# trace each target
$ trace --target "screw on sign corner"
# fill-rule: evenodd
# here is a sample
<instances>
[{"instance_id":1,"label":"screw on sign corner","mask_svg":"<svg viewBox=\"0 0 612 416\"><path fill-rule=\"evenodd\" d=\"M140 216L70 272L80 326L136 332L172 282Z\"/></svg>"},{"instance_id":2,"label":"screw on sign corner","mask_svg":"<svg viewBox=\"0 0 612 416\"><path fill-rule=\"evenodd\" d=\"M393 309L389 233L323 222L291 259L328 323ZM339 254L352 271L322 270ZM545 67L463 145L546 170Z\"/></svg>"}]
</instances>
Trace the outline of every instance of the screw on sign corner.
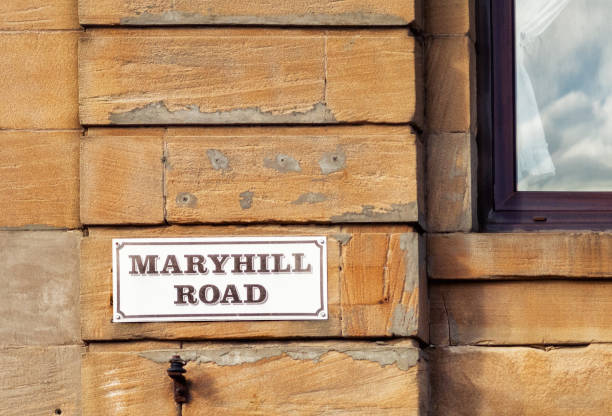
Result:
<instances>
[{"instance_id":1,"label":"screw on sign corner","mask_svg":"<svg viewBox=\"0 0 612 416\"><path fill-rule=\"evenodd\" d=\"M167 371L169 377L173 379L174 385L174 399L177 404L182 404L188 402L188 392L187 381L184 375L186 371L184 367L186 363L179 355L175 355L169 360L170 366Z\"/></svg>"}]
</instances>

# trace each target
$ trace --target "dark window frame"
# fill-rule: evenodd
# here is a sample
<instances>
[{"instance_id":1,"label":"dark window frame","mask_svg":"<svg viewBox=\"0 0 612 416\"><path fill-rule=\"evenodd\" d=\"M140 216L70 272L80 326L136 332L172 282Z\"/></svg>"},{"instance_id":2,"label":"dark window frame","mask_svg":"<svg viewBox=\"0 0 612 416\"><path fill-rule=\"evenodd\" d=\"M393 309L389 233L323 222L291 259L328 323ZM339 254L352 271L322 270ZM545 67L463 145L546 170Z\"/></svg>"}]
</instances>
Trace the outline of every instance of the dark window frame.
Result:
<instances>
[{"instance_id":1,"label":"dark window frame","mask_svg":"<svg viewBox=\"0 0 612 416\"><path fill-rule=\"evenodd\" d=\"M612 229L612 192L554 192L516 191L515 108L514 13L514 0L476 0L477 14L478 133L477 140L479 151L479 198L478 209L481 228L486 231L536 230L551 229Z\"/></svg>"}]
</instances>

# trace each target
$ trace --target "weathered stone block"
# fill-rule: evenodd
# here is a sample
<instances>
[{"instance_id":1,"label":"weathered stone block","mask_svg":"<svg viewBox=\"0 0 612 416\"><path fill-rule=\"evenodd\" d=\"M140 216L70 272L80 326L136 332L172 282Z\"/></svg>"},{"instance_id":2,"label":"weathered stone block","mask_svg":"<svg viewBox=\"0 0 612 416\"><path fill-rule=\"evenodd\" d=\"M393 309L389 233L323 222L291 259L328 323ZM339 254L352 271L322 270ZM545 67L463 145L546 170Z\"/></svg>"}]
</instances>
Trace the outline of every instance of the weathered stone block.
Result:
<instances>
[{"instance_id":1,"label":"weathered stone block","mask_svg":"<svg viewBox=\"0 0 612 416\"><path fill-rule=\"evenodd\" d=\"M427 231L435 232L470 231L478 227L476 215L477 165L477 152L475 140L471 133L447 133L443 134L430 134L427 139Z\"/></svg>"},{"instance_id":2,"label":"weathered stone block","mask_svg":"<svg viewBox=\"0 0 612 416\"><path fill-rule=\"evenodd\" d=\"M50 131L0 131L0 169L1 173L0 184L0 228L46 229L51 227L58 228L74 228L79 226L79 180L78 176L79 162L79 131L54 132Z\"/></svg>"},{"instance_id":3,"label":"weathered stone block","mask_svg":"<svg viewBox=\"0 0 612 416\"><path fill-rule=\"evenodd\" d=\"M77 49L78 31L62 31L60 32L0 32L0 48L3 54L0 64L0 89L3 98L0 102L0 129L80 129L78 118Z\"/></svg>"},{"instance_id":4,"label":"weathered stone block","mask_svg":"<svg viewBox=\"0 0 612 416\"><path fill-rule=\"evenodd\" d=\"M420 122L422 103L417 92L422 90L420 53L416 42L406 29L366 31L344 31L225 28L135 30L95 29L87 31L80 40L79 73L80 119L84 125L195 124L323 124L365 121L403 123Z\"/></svg>"},{"instance_id":5,"label":"weathered stone block","mask_svg":"<svg viewBox=\"0 0 612 416\"><path fill-rule=\"evenodd\" d=\"M375 0L350 0L340 1L318 0L252 0L248 2L241 2L221 0L208 0L205 4L198 0L160 0L144 2L140 0L79 0L81 23L94 25L131 25L140 26L189 24L206 25L314 25L361 25L365 26L406 25L419 19L417 7L419 0L387 0L383 2Z\"/></svg>"},{"instance_id":6,"label":"weathered stone block","mask_svg":"<svg viewBox=\"0 0 612 416\"><path fill-rule=\"evenodd\" d=\"M428 39L426 43L426 63L427 115L426 128L432 132L462 132L475 131L476 125L476 101L475 54L473 42L466 36L461 37L436 37Z\"/></svg>"},{"instance_id":7,"label":"weathered stone block","mask_svg":"<svg viewBox=\"0 0 612 416\"><path fill-rule=\"evenodd\" d=\"M0 346L74 344L80 341L78 300L79 296L79 248L81 237L81 231L44 231L30 232L16 231L14 232L0 232L0 282L3 288L3 300L0 304L0 315L4 321L0 328Z\"/></svg>"},{"instance_id":8,"label":"weathered stone block","mask_svg":"<svg viewBox=\"0 0 612 416\"><path fill-rule=\"evenodd\" d=\"M498 279L524 277L612 278L612 232L571 232L531 233L478 233L432 234L428 236L428 269L430 277L437 279Z\"/></svg>"},{"instance_id":9,"label":"weathered stone block","mask_svg":"<svg viewBox=\"0 0 612 416\"><path fill-rule=\"evenodd\" d=\"M166 192L167 220L172 223L281 221L292 222L418 222L422 206L418 183L420 175L417 159L421 150L420 143L409 127L327 127L323 128L275 128L172 130L166 135Z\"/></svg>"},{"instance_id":10,"label":"weathered stone block","mask_svg":"<svg viewBox=\"0 0 612 416\"><path fill-rule=\"evenodd\" d=\"M612 282L574 281L519 281L456 283L437 283L431 286L431 343L442 345L482 344L487 345L550 344L581 344L595 342L612 342Z\"/></svg>"},{"instance_id":11,"label":"weathered stone block","mask_svg":"<svg viewBox=\"0 0 612 416\"><path fill-rule=\"evenodd\" d=\"M40 416L57 415L76 416L81 415L81 357L84 347L76 346L27 347L0 349L0 406L0 414L7 416L21 416L25 415Z\"/></svg>"},{"instance_id":12,"label":"weathered stone block","mask_svg":"<svg viewBox=\"0 0 612 416\"><path fill-rule=\"evenodd\" d=\"M186 377L189 382L190 400L181 407L184 416L216 414L288 414L425 415L428 402L427 366L421 352L413 341L381 343L332 341L334 342L315 342L220 344L216 343L173 345L131 345L122 350L114 345L94 344L83 360L83 412L88 415L175 414L171 380L166 375L169 359L176 353L188 361Z\"/></svg>"},{"instance_id":13,"label":"weathered stone block","mask_svg":"<svg viewBox=\"0 0 612 416\"><path fill-rule=\"evenodd\" d=\"M451 34L464 35L469 33L471 36L475 31L475 20L474 16L475 0L424 0L425 24L425 29L428 34L441 35L447 35Z\"/></svg>"},{"instance_id":14,"label":"weathered stone block","mask_svg":"<svg viewBox=\"0 0 612 416\"><path fill-rule=\"evenodd\" d=\"M612 414L612 402L609 395L612 390L612 347L608 345L592 345L587 347L551 348L455 347L435 349L430 356L430 371L432 382L431 415L484 416L513 416L517 415L534 416L546 415L551 416L602 416Z\"/></svg>"},{"instance_id":15,"label":"weathered stone block","mask_svg":"<svg viewBox=\"0 0 612 416\"><path fill-rule=\"evenodd\" d=\"M201 226L125 229L90 228L88 237L83 239L81 247L81 304L82 336L84 340L157 339L247 339L307 337L311 338L366 337L418 336L427 339L427 303L424 273L422 238L409 226L375 226L333 227L311 226ZM112 238L155 237L229 236L233 235L326 235L328 239L328 319L313 321L278 321L186 322L112 324ZM367 296L362 294L361 282L369 278L367 289L373 293ZM373 245L381 240L388 243L380 247ZM365 255L372 257L370 261L364 262Z\"/></svg>"},{"instance_id":16,"label":"weathered stone block","mask_svg":"<svg viewBox=\"0 0 612 416\"><path fill-rule=\"evenodd\" d=\"M38 30L71 29L79 29L77 2L76 0L46 0L42 2L39 0L10 0L0 3L0 29L5 30Z\"/></svg>"},{"instance_id":17,"label":"weathered stone block","mask_svg":"<svg viewBox=\"0 0 612 416\"><path fill-rule=\"evenodd\" d=\"M164 222L164 205L163 180L164 176L163 145L161 136L150 135L134 137L84 137L81 143L81 172L80 191L81 201L80 210L82 224L159 224Z\"/></svg>"}]
</instances>

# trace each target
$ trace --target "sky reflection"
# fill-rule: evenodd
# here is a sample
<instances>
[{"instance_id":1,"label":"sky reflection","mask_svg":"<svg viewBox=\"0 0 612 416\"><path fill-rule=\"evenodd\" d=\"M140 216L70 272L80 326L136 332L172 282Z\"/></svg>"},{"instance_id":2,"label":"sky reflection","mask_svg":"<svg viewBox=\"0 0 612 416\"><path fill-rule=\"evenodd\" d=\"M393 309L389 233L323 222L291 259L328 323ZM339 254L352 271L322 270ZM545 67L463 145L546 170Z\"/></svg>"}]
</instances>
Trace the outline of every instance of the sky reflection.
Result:
<instances>
[{"instance_id":1,"label":"sky reflection","mask_svg":"<svg viewBox=\"0 0 612 416\"><path fill-rule=\"evenodd\" d=\"M519 168L518 187L520 191L612 191L612 2L608 0L570 0L565 8L543 33L521 46L517 44L517 55L522 54L522 62L532 86L552 166L538 170L535 165L546 166L546 155L536 151L537 134L533 134L534 129L525 128L536 112L520 98L517 102L517 133ZM520 23L517 18L517 36L520 36ZM517 8L521 6L521 1L517 0ZM517 88L521 88L521 83L517 81Z\"/></svg>"}]
</instances>

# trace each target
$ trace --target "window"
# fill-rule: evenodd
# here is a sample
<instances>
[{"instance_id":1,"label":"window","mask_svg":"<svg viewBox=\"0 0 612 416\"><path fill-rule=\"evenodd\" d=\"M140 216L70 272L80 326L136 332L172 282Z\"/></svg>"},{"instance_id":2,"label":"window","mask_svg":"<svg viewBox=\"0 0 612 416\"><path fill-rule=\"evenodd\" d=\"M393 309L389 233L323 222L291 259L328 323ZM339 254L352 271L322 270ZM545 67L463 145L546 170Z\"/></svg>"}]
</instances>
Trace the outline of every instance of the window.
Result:
<instances>
[{"instance_id":1,"label":"window","mask_svg":"<svg viewBox=\"0 0 612 416\"><path fill-rule=\"evenodd\" d=\"M484 230L540 229L553 228L612 228L612 41L612 6L608 0L480 0L478 6L478 101L479 187L479 211Z\"/></svg>"}]
</instances>

